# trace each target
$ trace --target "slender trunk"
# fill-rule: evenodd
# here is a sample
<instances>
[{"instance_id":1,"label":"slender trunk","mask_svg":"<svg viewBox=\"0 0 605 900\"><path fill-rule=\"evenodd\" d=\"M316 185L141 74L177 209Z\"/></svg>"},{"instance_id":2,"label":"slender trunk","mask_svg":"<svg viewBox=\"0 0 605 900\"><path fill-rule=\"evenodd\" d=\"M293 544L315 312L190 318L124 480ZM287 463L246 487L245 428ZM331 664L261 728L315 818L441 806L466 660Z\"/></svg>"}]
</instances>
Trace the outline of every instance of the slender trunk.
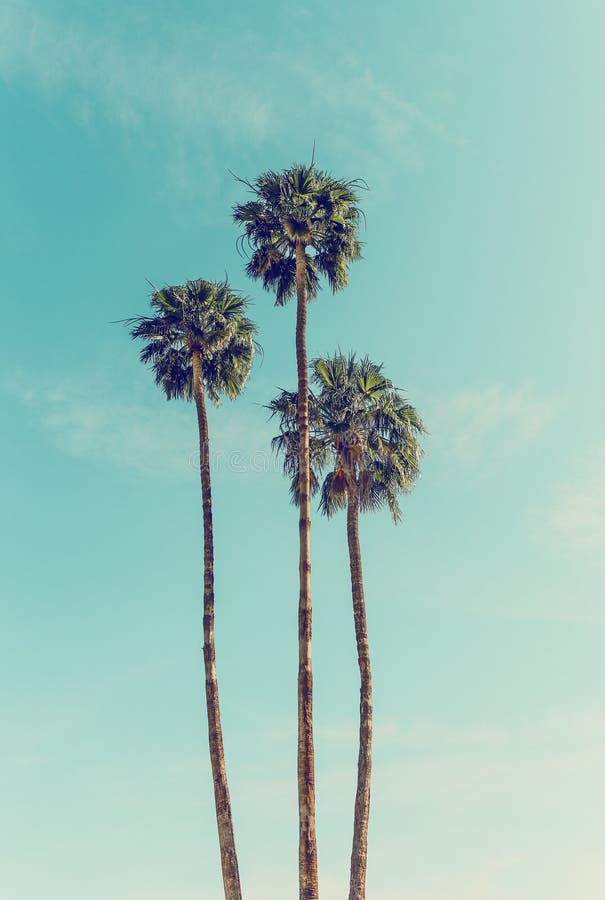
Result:
<instances>
[{"instance_id":1,"label":"slender trunk","mask_svg":"<svg viewBox=\"0 0 605 900\"><path fill-rule=\"evenodd\" d=\"M348 489L347 518L347 532L356 641L361 684L360 691L360 713L358 771L354 818L354 828L351 861L349 900L366 900L367 835L370 805L370 789L372 750L372 690L370 661L358 526L359 510L357 486L353 485Z\"/></svg>"},{"instance_id":2,"label":"slender trunk","mask_svg":"<svg viewBox=\"0 0 605 900\"><path fill-rule=\"evenodd\" d=\"M298 403L297 414L300 439L299 457L300 489L299 518L299 575L300 583L298 625L299 652L298 687L298 769L299 835L299 900L318 900L318 876L315 817L314 751L313 740L313 690L311 644L312 630L310 532L310 478L308 400L308 375L306 345L306 319L307 307L305 246L298 242L296 249L296 280L297 296L296 349L298 384Z\"/></svg>"},{"instance_id":3,"label":"slender trunk","mask_svg":"<svg viewBox=\"0 0 605 900\"><path fill-rule=\"evenodd\" d=\"M219 704L218 685L216 670L214 634L214 558L208 425L205 404L200 351L194 350L192 354L193 376L193 387L198 419L200 454L200 470L203 514L204 602L203 616L205 684L210 756L213 779L217 822L225 898L229 900L241 900L241 891L225 762Z\"/></svg>"}]
</instances>

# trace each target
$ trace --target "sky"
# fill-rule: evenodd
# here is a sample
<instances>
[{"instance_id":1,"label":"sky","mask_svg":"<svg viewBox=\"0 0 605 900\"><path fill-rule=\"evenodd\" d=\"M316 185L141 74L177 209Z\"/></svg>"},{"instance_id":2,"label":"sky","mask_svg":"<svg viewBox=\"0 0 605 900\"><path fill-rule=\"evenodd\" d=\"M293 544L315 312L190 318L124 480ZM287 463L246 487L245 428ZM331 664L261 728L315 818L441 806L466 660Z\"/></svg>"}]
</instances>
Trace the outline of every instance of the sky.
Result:
<instances>
[{"instance_id":1,"label":"sky","mask_svg":"<svg viewBox=\"0 0 605 900\"><path fill-rule=\"evenodd\" d=\"M364 259L352 266L348 290L332 297L325 289L309 310L309 352L355 351L375 358L421 413L428 429L421 480L404 502L404 521L396 528L385 513L363 516L361 535L374 678L375 738L368 874L368 900L596 900L605 894L604 827L605 423L603 417L603 234L605 201L602 37L605 9L598 0L362 2L212 4L183 1L122 3L0 0L0 240L3 304L0 368L2 447L0 677L3 729L0 745L0 897L13 900L218 900L222 895L203 702L201 612L201 520L194 409L162 398L118 319L145 313L151 284L176 284L190 278L222 279L250 296L263 350L243 397L210 413L216 534L216 641L226 753L244 893L247 900L280 900L297 895L296 726L297 518L269 444L274 429L263 407L280 388L295 385L294 306L281 309L245 273L230 208L248 196L231 172L246 178L311 158L340 178L364 178ZM318 840L321 896L329 900L347 895L355 778L358 687L344 520L314 517L312 529Z\"/></svg>"}]
</instances>

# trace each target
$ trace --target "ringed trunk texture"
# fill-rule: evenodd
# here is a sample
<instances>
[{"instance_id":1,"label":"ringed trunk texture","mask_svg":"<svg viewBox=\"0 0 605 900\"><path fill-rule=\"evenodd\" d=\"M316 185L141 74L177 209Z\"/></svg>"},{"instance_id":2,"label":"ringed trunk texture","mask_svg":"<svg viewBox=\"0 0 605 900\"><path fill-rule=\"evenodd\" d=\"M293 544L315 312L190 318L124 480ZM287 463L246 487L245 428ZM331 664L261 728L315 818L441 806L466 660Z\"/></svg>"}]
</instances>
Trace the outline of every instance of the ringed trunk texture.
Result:
<instances>
[{"instance_id":1,"label":"ringed trunk texture","mask_svg":"<svg viewBox=\"0 0 605 900\"><path fill-rule=\"evenodd\" d=\"M360 712L358 770L354 817L354 828L351 861L349 900L365 900L366 892L367 842L370 801L370 789L372 754L372 687L369 649L358 524L359 518L359 507L357 486L349 488L347 507L347 532L355 630L360 678Z\"/></svg>"},{"instance_id":2,"label":"ringed trunk texture","mask_svg":"<svg viewBox=\"0 0 605 900\"><path fill-rule=\"evenodd\" d=\"M304 244L298 243L296 249L296 283L297 295L296 350L298 385L298 399L297 416L300 439L299 458L300 495L299 512L299 578L300 582L298 624L299 654L298 683L298 767L299 839L299 900L319 900L317 854L315 824L315 798L313 720L313 685L311 647L312 629L310 531L310 477L308 399L308 374L306 344L307 293L306 288L306 256Z\"/></svg>"},{"instance_id":3,"label":"ringed trunk texture","mask_svg":"<svg viewBox=\"0 0 605 900\"><path fill-rule=\"evenodd\" d=\"M242 898L227 778L220 716L218 686L215 657L214 626L214 557L208 424L205 403L200 352L195 350L192 354L194 398L197 410L200 452L200 466L203 518L203 548L204 570L203 617L205 685L210 755L225 898L229 900L238 900Z\"/></svg>"}]
</instances>

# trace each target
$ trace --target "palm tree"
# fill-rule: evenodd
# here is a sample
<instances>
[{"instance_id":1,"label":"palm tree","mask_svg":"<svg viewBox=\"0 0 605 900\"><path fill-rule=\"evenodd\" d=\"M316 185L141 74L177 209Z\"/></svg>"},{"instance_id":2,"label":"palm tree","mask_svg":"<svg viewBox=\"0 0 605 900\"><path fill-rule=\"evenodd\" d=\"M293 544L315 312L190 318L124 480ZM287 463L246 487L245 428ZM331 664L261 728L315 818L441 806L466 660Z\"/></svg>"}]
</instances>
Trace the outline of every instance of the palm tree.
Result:
<instances>
[{"instance_id":1,"label":"palm tree","mask_svg":"<svg viewBox=\"0 0 605 900\"><path fill-rule=\"evenodd\" d=\"M365 894L372 752L372 684L359 533L359 512L388 507L395 522L400 520L399 494L410 490L419 473L420 447L417 439L425 430L416 411L382 373L382 367L365 358L358 361L355 356L338 353L333 357L315 359L312 363L312 381L320 390L309 396L311 432L311 484L314 492L320 489L320 473L329 468L321 485L320 510L328 516L345 507L347 511L347 536L357 652L361 686L358 767L350 877L349 900L364 900ZM268 407L280 420L280 433L274 440L274 448L284 456L284 472L291 478L291 497L296 503L298 488L298 456L299 434L295 412L298 398L294 393L283 391Z\"/></svg>"},{"instance_id":2,"label":"palm tree","mask_svg":"<svg viewBox=\"0 0 605 900\"><path fill-rule=\"evenodd\" d=\"M295 294L297 299L296 332L296 354L298 387L297 422L300 435L298 474L299 536L299 599L298 622L299 648L298 688L298 754L299 868L300 900L317 900L318 892L317 850L316 845L313 726L313 692L311 646L312 618L311 594L309 421L308 402L308 370L306 346L307 300L317 295L320 276L324 276L334 293L347 285L349 261L360 259L361 247L358 237L360 214L356 190L361 182L337 180L312 164L297 164L280 173L267 171L252 182L243 181L255 197L251 201L234 207L234 219L242 228L240 239L252 251L246 270L250 277L261 280L265 289L275 293L276 305L285 305Z\"/></svg>"},{"instance_id":3,"label":"palm tree","mask_svg":"<svg viewBox=\"0 0 605 900\"><path fill-rule=\"evenodd\" d=\"M132 337L146 341L141 353L141 360L152 365L156 383L163 389L167 399L180 398L195 402L198 422L203 523L203 560L204 564L203 617L205 685L210 753L224 889L226 900L241 900L241 890L224 754L215 659L214 616L214 561L209 439L205 396L218 406L222 394L234 399L246 384L255 350L255 326L246 316L247 298L234 293L227 282L215 283L200 279L154 291L151 296L153 315L128 319Z\"/></svg>"}]
</instances>

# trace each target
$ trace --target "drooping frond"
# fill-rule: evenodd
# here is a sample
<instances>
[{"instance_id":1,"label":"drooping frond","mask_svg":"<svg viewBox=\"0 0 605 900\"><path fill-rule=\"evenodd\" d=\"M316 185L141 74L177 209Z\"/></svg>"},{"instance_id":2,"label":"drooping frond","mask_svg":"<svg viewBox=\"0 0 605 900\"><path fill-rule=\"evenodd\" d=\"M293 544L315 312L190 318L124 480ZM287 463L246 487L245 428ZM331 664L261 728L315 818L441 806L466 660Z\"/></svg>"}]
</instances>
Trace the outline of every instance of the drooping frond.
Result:
<instances>
[{"instance_id":1,"label":"drooping frond","mask_svg":"<svg viewBox=\"0 0 605 900\"><path fill-rule=\"evenodd\" d=\"M399 496L411 489L419 475L422 451L419 440L425 430L418 413L383 373L382 366L365 357L358 359L355 354L339 353L331 357L318 357L311 362L311 382L318 390L309 394L310 449L314 478L326 473L320 491L320 510L329 516L346 506L349 489L356 489L361 511L369 511L387 507L396 522L400 517ZM299 447L297 417L297 396L295 392L281 391L269 406L272 415L280 420L280 432L273 441L273 448L283 458L284 472L291 480L291 495L297 497Z\"/></svg>"},{"instance_id":2,"label":"drooping frond","mask_svg":"<svg viewBox=\"0 0 605 900\"><path fill-rule=\"evenodd\" d=\"M182 284L153 290L149 301L154 314L148 317L142 316L126 320L132 338L145 341L140 355L143 362L152 366L156 383L163 388L168 400L178 397L190 400L193 395L192 355L195 350L200 353L204 386L212 402L219 404L221 396L236 397L246 383L257 346L255 339L256 327L246 315L248 298L232 290L227 281L215 282L198 279Z\"/></svg>"},{"instance_id":3,"label":"drooping frond","mask_svg":"<svg viewBox=\"0 0 605 900\"><path fill-rule=\"evenodd\" d=\"M288 430L296 425L297 412L298 392L294 391L287 391L282 389L280 392L267 406L272 418L279 417L280 421L280 428Z\"/></svg>"},{"instance_id":4,"label":"drooping frond","mask_svg":"<svg viewBox=\"0 0 605 900\"><path fill-rule=\"evenodd\" d=\"M272 440L272 450L282 459L284 475L290 479L290 496L293 503L299 504L299 459L300 447L297 417L297 392L282 391L265 407L271 412L271 418L275 417L279 419L280 430ZM331 458L330 442L321 431L321 421L315 397L310 393L309 402L309 415L310 433L309 442L310 464L310 487L312 496L318 491L321 472L329 465Z\"/></svg>"},{"instance_id":5,"label":"drooping frond","mask_svg":"<svg viewBox=\"0 0 605 900\"><path fill-rule=\"evenodd\" d=\"M295 272L296 264L293 256L284 255L272 245L264 245L254 250L246 266L246 273L253 279L261 280L265 290L275 293L275 304L282 307L294 296L296 289ZM314 299L319 290L319 280L315 261L312 257L308 257L306 271L307 296Z\"/></svg>"},{"instance_id":6,"label":"drooping frond","mask_svg":"<svg viewBox=\"0 0 605 900\"><path fill-rule=\"evenodd\" d=\"M191 362L189 353L184 347L167 347L163 353L155 357L152 365L156 384L163 389L167 399L182 398L191 400L193 395Z\"/></svg>"},{"instance_id":7,"label":"drooping frond","mask_svg":"<svg viewBox=\"0 0 605 900\"><path fill-rule=\"evenodd\" d=\"M294 164L282 172L267 171L251 182L238 178L253 195L253 199L233 207L233 219L241 228L237 247L251 251L246 273L251 277L261 280L264 288L275 293L277 305L283 305L295 295L295 261L297 244L307 247L307 292L309 298L315 297L319 288L319 276L324 275L334 293L347 285L349 263L361 258L361 245L358 235L361 216L358 191L366 185L359 180L346 181L333 178L329 173L319 170L312 164Z\"/></svg>"},{"instance_id":8,"label":"drooping frond","mask_svg":"<svg viewBox=\"0 0 605 900\"><path fill-rule=\"evenodd\" d=\"M329 518L338 511L347 507L347 492L342 486L340 473L337 471L329 471L325 477L322 484L320 496L319 507L320 511Z\"/></svg>"}]
</instances>

